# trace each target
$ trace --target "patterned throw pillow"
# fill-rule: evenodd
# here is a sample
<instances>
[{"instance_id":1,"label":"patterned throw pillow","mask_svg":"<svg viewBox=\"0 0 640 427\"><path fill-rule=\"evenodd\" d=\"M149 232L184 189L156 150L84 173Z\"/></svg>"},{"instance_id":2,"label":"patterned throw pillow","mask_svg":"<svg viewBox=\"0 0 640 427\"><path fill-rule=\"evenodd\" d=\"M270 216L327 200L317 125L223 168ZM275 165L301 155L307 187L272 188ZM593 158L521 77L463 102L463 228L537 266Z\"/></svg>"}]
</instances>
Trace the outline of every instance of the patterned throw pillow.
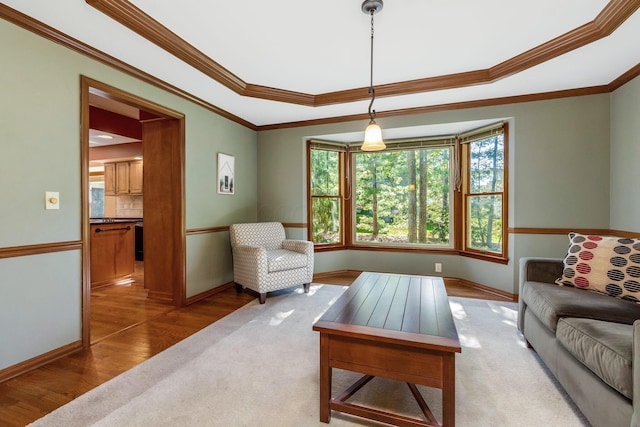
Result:
<instances>
[{"instance_id":1,"label":"patterned throw pillow","mask_svg":"<svg viewBox=\"0 0 640 427\"><path fill-rule=\"evenodd\" d=\"M569 233L570 245L567 255L564 260L564 268L562 277L556 280L556 284L572 286L581 289L586 289L603 293L611 296L640 302L640 239L635 239L589 235L584 235L573 232Z\"/></svg>"}]
</instances>

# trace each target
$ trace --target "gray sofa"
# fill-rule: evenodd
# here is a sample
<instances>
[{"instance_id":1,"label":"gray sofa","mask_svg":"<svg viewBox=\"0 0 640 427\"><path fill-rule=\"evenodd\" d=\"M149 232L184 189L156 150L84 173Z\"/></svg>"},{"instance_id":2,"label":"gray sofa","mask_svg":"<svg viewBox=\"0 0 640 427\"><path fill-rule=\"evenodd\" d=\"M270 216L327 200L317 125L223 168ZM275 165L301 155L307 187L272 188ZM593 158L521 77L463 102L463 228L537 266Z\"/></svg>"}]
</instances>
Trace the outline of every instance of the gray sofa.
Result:
<instances>
[{"instance_id":1,"label":"gray sofa","mask_svg":"<svg viewBox=\"0 0 640 427\"><path fill-rule=\"evenodd\" d=\"M526 339L591 424L596 427L630 426L640 427L640 319L640 304L594 292L566 286L559 286L554 283L562 274L563 266L562 259L522 258L520 262L519 306L518 327Z\"/></svg>"}]
</instances>

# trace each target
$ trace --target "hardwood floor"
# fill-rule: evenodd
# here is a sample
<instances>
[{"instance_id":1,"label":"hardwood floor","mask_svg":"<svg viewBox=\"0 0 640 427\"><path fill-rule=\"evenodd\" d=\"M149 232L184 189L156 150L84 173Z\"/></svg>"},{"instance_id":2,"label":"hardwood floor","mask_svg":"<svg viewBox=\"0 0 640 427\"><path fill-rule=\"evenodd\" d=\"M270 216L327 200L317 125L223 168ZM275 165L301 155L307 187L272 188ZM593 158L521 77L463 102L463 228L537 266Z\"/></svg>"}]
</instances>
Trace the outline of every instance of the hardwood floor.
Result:
<instances>
[{"instance_id":1,"label":"hardwood floor","mask_svg":"<svg viewBox=\"0 0 640 427\"><path fill-rule=\"evenodd\" d=\"M236 310L255 298L247 293L237 294L233 287L184 308L177 308L148 300L142 286L142 279L140 275L132 286L112 286L95 290L92 294L92 345L89 350L76 353L0 384L0 427L21 427L32 422L81 395L142 362ZM448 295L487 299L510 300L492 293L455 283L446 283ZM360 272L345 272L340 274L322 278L319 283L342 285L350 285Z\"/></svg>"},{"instance_id":2,"label":"hardwood floor","mask_svg":"<svg viewBox=\"0 0 640 427\"><path fill-rule=\"evenodd\" d=\"M128 328L134 327L160 315L165 314L175 308L170 304L148 299L147 292L144 288L144 262L136 261L135 270L132 283L119 284L95 289L91 291L91 343L94 344L114 334L119 333Z\"/></svg>"},{"instance_id":3,"label":"hardwood floor","mask_svg":"<svg viewBox=\"0 0 640 427\"><path fill-rule=\"evenodd\" d=\"M502 301L513 301L512 297L504 295L500 292L473 286L469 284L453 279L444 278L445 285L448 296L463 297ZM316 282L321 283L340 285L350 285L359 275L361 271L344 271L337 274L324 275Z\"/></svg>"}]
</instances>

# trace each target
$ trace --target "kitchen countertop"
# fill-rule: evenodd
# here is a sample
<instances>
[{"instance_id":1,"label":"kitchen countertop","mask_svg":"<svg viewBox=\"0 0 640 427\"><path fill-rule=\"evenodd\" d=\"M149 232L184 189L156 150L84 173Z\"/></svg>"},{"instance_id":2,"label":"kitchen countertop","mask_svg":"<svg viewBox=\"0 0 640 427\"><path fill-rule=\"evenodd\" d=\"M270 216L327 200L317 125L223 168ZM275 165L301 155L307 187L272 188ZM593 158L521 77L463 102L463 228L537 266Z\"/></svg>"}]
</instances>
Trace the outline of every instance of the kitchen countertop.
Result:
<instances>
[{"instance_id":1,"label":"kitchen countertop","mask_svg":"<svg viewBox=\"0 0 640 427\"><path fill-rule=\"evenodd\" d=\"M91 225L96 224L102 224L123 223L128 223L143 222L142 218L90 218L90 223Z\"/></svg>"}]
</instances>

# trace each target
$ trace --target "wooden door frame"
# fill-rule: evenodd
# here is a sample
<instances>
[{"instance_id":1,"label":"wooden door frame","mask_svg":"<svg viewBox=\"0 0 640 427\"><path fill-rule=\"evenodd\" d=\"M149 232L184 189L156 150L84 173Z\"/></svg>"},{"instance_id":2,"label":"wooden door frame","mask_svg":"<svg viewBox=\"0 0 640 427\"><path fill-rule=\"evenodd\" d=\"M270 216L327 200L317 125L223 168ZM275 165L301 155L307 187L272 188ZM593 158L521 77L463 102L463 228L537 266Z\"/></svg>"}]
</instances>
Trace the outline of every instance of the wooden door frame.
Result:
<instances>
[{"instance_id":1,"label":"wooden door frame","mask_svg":"<svg viewBox=\"0 0 640 427\"><path fill-rule=\"evenodd\" d=\"M175 151L178 155L173 158L174 166L180 171L178 178L172 182L172 192L179 195L180 205L173 213L175 217L173 223L178 230L173 230L174 235L180 236L174 243L174 250L176 262L175 275L171 278L173 285L173 305L182 306L186 304L186 244L185 211L185 115L85 76L81 76L81 217L82 257L82 344L85 349L90 348L90 312L91 288L90 265L89 180L89 94L92 92L167 119L177 119L179 128L179 136L177 141L173 141Z\"/></svg>"}]
</instances>

